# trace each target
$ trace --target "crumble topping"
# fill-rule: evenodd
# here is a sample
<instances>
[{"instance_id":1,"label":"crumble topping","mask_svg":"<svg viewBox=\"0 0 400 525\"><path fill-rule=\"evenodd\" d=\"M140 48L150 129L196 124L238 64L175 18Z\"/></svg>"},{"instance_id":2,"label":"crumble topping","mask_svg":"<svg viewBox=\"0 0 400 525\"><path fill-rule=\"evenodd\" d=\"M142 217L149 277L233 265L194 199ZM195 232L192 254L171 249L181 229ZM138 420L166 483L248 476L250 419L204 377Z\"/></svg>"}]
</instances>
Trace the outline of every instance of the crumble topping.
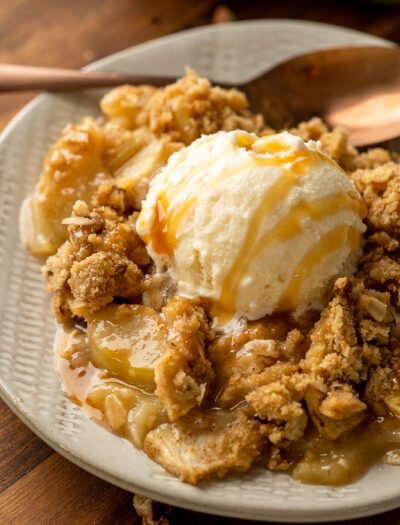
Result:
<instances>
[{"instance_id":1,"label":"crumble topping","mask_svg":"<svg viewBox=\"0 0 400 525\"><path fill-rule=\"evenodd\" d=\"M170 421L175 421L186 414L194 407L200 407L208 394L215 376L212 366L206 354L206 348L207 342L213 339L214 335L210 327L203 307L195 302L177 295L163 310L169 332L168 347L156 364L155 371L155 379L157 387L155 392L164 402Z\"/></svg>"},{"instance_id":2,"label":"crumble topping","mask_svg":"<svg viewBox=\"0 0 400 525\"><path fill-rule=\"evenodd\" d=\"M162 89L157 89L147 86L138 87L132 86L122 86L113 90L102 99L101 108L106 115L120 123L121 115L127 128L135 128L147 125L151 132L157 136L167 135L174 141L188 145L203 134L211 134L223 129L227 131L238 129L254 132L260 135L273 131L266 126L262 115L253 115L248 108L248 102L245 95L236 89L223 89L217 86L213 88L208 80L197 76L193 70L187 68L185 77Z\"/></svg>"},{"instance_id":3,"label":"crumble topping","mask_svg":"<svg viewBox=\"0 0 400 525\"><path fill-rule=\"evenodd\" d=\"M277 315L239 325L233 331L212 330L212 310L206 300L177 297L170 282L157 273L136 230L136 219L151 180L171 155L203 134L239 128L259 135L271 132L260 115L251 114L244 93L212 86L189 69L186 76L167 88L122 86L111 91L100 103L106 118L101 123L87 117L80 125L69 126L47 156L36 193L44 197L44 207L35 207L57 226L46 247L48 257L43 272L53 296L51 305L59 323L91 322L91 316L115 301L149 306L167 322L166 349L155 365L154 389L156 404L128 392L134 388L112 384L88 394L91 403L104 413L110 427L143 448L148 455L184 481L195 483L213 475L222 476L231 471L246 471L255 461L273 470L287 470L303 458L295 476L308 481L317 468L311 435L315 431L333 447L373 417L400 417L399 365L400 341L400 168L397 155L377 147L363 153L348 145L348 133L339 127L330 132L318 117L289 131L307 140L321 140L322 148L343 168L355 184L365 203L367 230L362 255L355 275L336 280L329 303L321 313L310 312L295 321L289 315ZM340 483L344 478L320 474L317 482ZM166 409L169 418L159 416L160 406ZM78 350L73 351L64 358L72 359Z\"/></svg>"},{"instance_id":4,"label":"crumble topping","mask_svg":"<svg viewBox=\"0 0 400 525\"><path fill-rule=\"evenodd\" d=\"M97 208L90 212L86 204L78 200L73 207L72 217L68 221L69 239L59 249L55 255L49 257L43 269L44 276L48 282L48 291L53 292L52 307L59 322L66 322L75 317L84 317L112 302L115 297L127 298L133 301L139 298L141 293L141 284L144 279L142 268L150 265L150 259L141 240L136 232L136 213L126 218L120 216L110 207Z\"/></svg>"},{"instance_id":5,"label":"crumble topping","mask_svg":"<svg viewBox=\"0 0 400 525\"><path fill-rule=\"evenodd\" d=\"M259 457L263 449L263 436L262 425L254 419L248 417L241 408L228 411L201 411L195 410L175 422L164 423L147 434L144 445L145 452L182 480L193 483L212 475L222 477L228 472L240 472L247 471L255 458Z\"/></svg>"}]
</instances>

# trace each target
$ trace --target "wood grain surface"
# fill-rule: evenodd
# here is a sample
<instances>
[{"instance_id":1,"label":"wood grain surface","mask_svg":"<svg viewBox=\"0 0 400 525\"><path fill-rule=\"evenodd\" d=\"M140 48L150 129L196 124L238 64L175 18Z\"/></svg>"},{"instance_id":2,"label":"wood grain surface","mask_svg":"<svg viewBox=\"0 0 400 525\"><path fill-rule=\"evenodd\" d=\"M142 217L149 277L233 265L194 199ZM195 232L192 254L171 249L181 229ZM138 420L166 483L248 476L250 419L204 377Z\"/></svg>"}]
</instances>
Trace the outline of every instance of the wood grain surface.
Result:
<instances>
[{"instance_id":1,"label":"wood grain surface","mask_svg":"<svg viewBox=\"0 0 400 525\"><path fill-rule=\"evenodd\" d=\"M258 18L290 18L331 23L361 30L400 43L400 6L341 0L330 2L322 0L258 1L233 0L225 2L226 9L214 0L0 0L0 62L49 66L80 67L94 60L132 45L190 27L223 21L233 16L239 20ZM132 505L132 495L97 478L77 467L56 453L31 432L0 400L0 525L58 525L93 524L110 525L139 524L143 521L135 512ZM171 525L213 525L244 525L252 522L206 515L173 508L168 517ZM35 95L34 93L0 95L0 129L4 126L19 109ZM352 521L354 525L387 525L400 523L400 509L374 517Z\"/></svg>"}]
</instances>

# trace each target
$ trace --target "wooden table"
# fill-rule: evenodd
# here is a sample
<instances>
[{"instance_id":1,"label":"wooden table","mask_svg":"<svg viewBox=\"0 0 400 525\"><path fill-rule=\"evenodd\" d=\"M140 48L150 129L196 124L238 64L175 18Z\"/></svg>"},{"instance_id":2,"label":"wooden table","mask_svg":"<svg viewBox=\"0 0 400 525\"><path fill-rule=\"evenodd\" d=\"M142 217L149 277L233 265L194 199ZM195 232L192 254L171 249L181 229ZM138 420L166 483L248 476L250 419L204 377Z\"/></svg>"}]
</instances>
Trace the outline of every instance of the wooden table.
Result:
<instances>
[{"instance_id":1,"label":"wooden table","mask_svg":"<svg viewBox=\"0 0 400 525\"><path fill-rule=\"evenodd\" d=\"M229 10L214 10L220 3L216 0L96 0L2 0L0 6L0 62L50 66L77 67L129 46L176 31L229 18ZM142 523L132 506L132 495L85 472L56 453L36 437L0 400L0 525L59 525L90 524L117 525ZM329 2L310 0L268 1L264 2L233 0L225 3L237 19L266 18L296 18L331 23L365 31L400 43L400 7L344 0ZM177 509L173 509L169 517L171 525L191 523L195 524L245 525L245 521L215 517ZM32 97L33 93L0 95L0 129ZM387 524L400 523L400 509L375 517L353 521L357 525Z\"/></svg>"}]
</instances>

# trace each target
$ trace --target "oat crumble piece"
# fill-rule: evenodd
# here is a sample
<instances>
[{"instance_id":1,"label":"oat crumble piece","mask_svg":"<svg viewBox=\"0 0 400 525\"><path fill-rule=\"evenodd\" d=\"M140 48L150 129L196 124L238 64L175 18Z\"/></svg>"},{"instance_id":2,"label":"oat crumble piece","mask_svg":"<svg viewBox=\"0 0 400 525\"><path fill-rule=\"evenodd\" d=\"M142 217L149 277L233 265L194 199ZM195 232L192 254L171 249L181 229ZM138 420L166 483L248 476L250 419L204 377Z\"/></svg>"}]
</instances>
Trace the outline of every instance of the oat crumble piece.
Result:
<instances>
[{"instance_id":1,"label":"oat crumble piece","mask_svg":"<svg viewBox=\"0 0 400 525\"><path fill-rule=\"evenodd\" d=\"M360 169L352 173L352 178L355 183L358 190L363 197L368 208L367 224L371 225L374 230L385 232L395 238L400 236L400 165L393 162L388 162L371 169Z\"/></svg>"},{"instance_id":2,"label":"oat crumble piece","mask_svg":"<svg viewBox=\"0 0 400 525\"><path fill-rule=\"evenodd\" d=\"M78 201L74 206L72 217L67 220L70 239L61 246L56 254L50 257L43 269L43 273L48 283L48 290L54 293L52 304L55 315L62 323L74 317L86 317L111 302L114 297L122 297L138 301L141 293L141 284L144 278L141 267L148 265L150 260L143 243L136 233L135 216L126 219L117 215L115 211L109 208L100 208L90 212L84 201Z\"/></svg>"},{"instance_id":3,"label":"oat crumble piece","mask_svg":"<svg viewBox=\"0 0 400 525\"><path fill-rule=\"evenodd\" d=\"M237 409L229 411L201 411L195 410L173 423L166 423L149 432L145 439L144 450L153 459L160 463L164 468L184 481L195 484L204 479L214 476L222 477L229 472L243 472L248 470L256 458L260 456L264 447L263 426L253 419L249 419L243 410Z\"/></svg>"},{"instance_id":4,"label":"oat crumble piece","mask_svg":"<svg viewBox=\"0 0 400 525\"><path fill-rule=\"evenodd\" d=\"M168 330L168 348L157 362L155 368L155 379L157 387L155 393L162 399L167 410L168 416L171 421L175 421L186 414L194 407L200 407L210 391L215 375L206 353L206 344L214 337L205 312L200 301L195 301L176 296L163 310L166 319Z\"/></svg>"},{"instance_id":5,"label":"oat crumble piece","mask_svg":"<svg viewBox=\"0 0 400 525\"><path fill-rule=\"evenodd\" d=\"M174 83L162 89L150 89L146 86L123 86L113 90L103 98L101 105L103 111L110 119L120 119L122 114L125 119L124 123L127 127L134 128L142 126L149 126L150 131L156 136L169 135L173 141L180 142L188 145L203 134L209 134L221 130L242 129L259 134L265 134L272 131L265 125L264 118L260 115L253 115L248 109L248 102L245 95L236 89L225 90L219 87L212 87L208 80L197 76L193 70L187 68L185 76Z\"/></svg>"}]
</instances>

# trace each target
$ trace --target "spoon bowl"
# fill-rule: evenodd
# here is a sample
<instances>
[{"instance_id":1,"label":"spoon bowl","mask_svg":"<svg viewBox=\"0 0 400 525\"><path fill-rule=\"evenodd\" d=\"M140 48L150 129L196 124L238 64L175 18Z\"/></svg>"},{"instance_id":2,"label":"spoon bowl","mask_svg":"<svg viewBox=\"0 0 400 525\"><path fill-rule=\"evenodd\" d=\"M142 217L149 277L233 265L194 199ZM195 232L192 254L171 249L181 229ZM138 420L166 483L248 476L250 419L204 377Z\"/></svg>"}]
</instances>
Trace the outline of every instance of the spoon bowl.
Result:
<instances>
[{"instance_id":1,"label":"spoon bowl","mask_svg":"<svg viewBox=\"0 0 400 525\"><path fill-rule=\"evenodd\" d=\"M356 146L368 145L391 139L400 135L400 49L396 47L383 47L365 46L332 49L315 52L300 56L280 64L256 79L241 87L247 94L252 108L264 114L269 124L278 129L291 126L315 116L321 117L330 127L343 126L349 130L351 143Z\"/></svg>"}]
</instances>

